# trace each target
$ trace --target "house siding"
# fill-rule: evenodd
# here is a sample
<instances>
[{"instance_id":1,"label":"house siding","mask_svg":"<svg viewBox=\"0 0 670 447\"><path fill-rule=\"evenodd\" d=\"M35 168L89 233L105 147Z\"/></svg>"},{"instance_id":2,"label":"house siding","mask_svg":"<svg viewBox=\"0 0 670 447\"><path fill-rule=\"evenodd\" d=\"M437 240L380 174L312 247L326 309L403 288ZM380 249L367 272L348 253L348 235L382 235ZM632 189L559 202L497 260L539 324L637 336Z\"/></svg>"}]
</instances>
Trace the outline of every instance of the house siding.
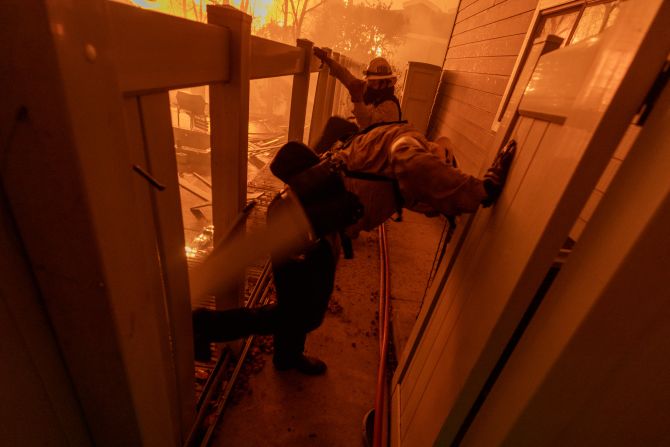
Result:
<instances>
[{"instance_id":1,"label":"house siding","mask_svg":"<svg viewBox=\"0 0 670 447\"><path fill-rule=\"evenodd\" d=\"M491 129L500 102L532 18L538 0L463 0L460 4L443 68L443 74L429 128L429 137L445 136L450 139L460 165L465 171L475 174L480 170L485 160L487 150L492 143L495 134Z\"/></svg>"}]
</instances>

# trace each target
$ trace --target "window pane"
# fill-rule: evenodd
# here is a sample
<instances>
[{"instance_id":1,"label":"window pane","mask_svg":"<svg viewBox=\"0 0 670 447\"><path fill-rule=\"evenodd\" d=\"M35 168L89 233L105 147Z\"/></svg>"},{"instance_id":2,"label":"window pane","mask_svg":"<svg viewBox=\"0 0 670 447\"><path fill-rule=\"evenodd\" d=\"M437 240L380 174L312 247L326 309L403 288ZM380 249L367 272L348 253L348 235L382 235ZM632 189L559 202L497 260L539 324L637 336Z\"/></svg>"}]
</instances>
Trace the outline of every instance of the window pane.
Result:
<instances>
[{"instance_id":1,"label":"window pane","mask_svg":"<svg viewBox=\"0 0 670 447\"><path fill-rule=\"evenodd\" d=\"M540 20L539 25L530 40L531 45L522 50L527 55L528 51L534 40L545 37L549 35L555 35L564 39L561 46L565 46L568 38L575 25L577 17L582 6L575 8L567 8L553 14L541 16L538 20ZM516 85L517 77L521 70L519 70L511 76L513 77L510 84L510 94L503 98L502 105L496 119L500 122L507 108L512 92Z\"/></svg>"},{"instance_id":2,"label":"window pane","mask_svg":"<svg viewBox=\"0 0 670 447\"><path fill-rule=\"evenodd\" d=\"M564 47L575 23L579 11L572 11L570 12L565 12L555 15L544 17L540 30L536 38L540 38L545 37L551 34L558 36L564 39L563 45Z\"/></svg>"},{"instance_id":3,"label":"window pane","mask_svg":"<svg viewBox=\"0 0 670 447\"><path fill-rule=\"evenodd\" d=\"M611 4L597 4L599 5L590 6L585 9L583 14L579 21L574 35L571 44L574 44L591 37L598 35L604 27L605 22L613 5Z\"/></svg>"},{"instance_id":4,"label":"window pane","mask_svg":"<svg viewBox=\"0 0 670 447\"><path fill-rule=\"evenodd\" d=\"M618 16L619 10L619 5L617 4L611 4L609 14L607 18L607 22L605 26L605 29L610 27L611 26L615 23Z\"/></svg>"}]
</instances>

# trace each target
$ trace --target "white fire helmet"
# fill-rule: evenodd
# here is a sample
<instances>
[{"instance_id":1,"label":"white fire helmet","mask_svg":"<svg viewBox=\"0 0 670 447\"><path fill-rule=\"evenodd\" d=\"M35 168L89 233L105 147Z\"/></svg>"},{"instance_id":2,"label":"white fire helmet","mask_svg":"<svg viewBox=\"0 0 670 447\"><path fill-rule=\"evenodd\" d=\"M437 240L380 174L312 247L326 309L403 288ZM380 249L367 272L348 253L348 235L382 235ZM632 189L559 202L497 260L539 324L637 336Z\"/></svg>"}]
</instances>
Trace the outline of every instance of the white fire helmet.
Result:
<instances>
[{"instance_id":1,"label":"white fire helmet","mask_svg":"<svg viewBox=\"0 0 670 447\"><path fill-rule=\"evenodd\" d=\"M367 80L372 80L393 79L398 78L393 72L391 67L389 63L384 57L378 57L371 60L367 68L364 73Z\"/></svg>"}]
</instances>

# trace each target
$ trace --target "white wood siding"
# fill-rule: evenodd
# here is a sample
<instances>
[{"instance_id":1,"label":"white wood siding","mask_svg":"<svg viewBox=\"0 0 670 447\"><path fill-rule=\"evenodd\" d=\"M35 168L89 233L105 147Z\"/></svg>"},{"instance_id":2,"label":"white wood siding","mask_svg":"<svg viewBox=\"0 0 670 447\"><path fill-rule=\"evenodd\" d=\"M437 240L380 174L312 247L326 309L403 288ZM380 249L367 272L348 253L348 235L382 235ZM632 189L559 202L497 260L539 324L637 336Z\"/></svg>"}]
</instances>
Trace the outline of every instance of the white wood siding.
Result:
<instances>
[{"instance_id":1,"label":"white wood siding","mask_svg":"<svg viewBox=\"0 0 670 447\"><path fill-rule=\"evenodd\" d=\"M522 103L519 109L521 117L513 126L512 137L518 142L518 151L505 190L494 208L477 213L446 281L439 301L408 364L401 363L401 373L394 394L394 445L450 445L459 443L469 427L469 417L478 411L478 401L492 373L533 297L601 176L608 177L607 167L635 111L651 86L657 69L665 60L669 47L655 44L666 30L670 7L659 0L644 8L635 8L633 3L625 3L618 23L598 40L544 54L533 71L538 74L535 89L525 91L524 98L552 98L558 85L565 85L560 94L580 99L559 117L553 101L535 101L543 106L538 109ZM594 287L604 278L592 278ZM538 441L527 445L547 445ZM479 445L500 445L494 442ZM542 419L541 412L533 415Z\"/></svg>"},{"instance_id":2,"label":"white wood siding","mask_svg":"<svg viewBox=\"0 0 670 447\"><path fill-rule=\"evenodd\" d=\"M495 135L491 128L498 107L533 15L538 0L463 0L460 5L445 62L443 75L429 129L429 136L445 135L451 140L461 167L468 172L477 173L483 164L487 149L492 143Z\"/></svg>"}]
</instances>

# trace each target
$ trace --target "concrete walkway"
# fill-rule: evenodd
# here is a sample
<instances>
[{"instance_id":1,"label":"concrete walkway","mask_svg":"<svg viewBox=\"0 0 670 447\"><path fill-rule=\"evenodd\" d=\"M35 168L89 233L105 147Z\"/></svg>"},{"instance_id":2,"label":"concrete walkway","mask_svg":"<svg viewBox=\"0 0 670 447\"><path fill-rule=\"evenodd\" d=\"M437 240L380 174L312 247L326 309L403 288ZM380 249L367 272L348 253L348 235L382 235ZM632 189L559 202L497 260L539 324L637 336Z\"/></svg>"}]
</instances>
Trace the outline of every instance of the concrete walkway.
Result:
<instances>
[{"instance_id":1,"label":"concrete walkway","mask_svg":"<svg viewBox=\"0 0 670 447\"><path fill-rule=\"evenodd\" d=\"M362 418L373 405L378 357L376 316L379 281L379 265L376 233L364 234L354 242L355 260L340 260L336 280L336 289L323 325L308 336L307 353L323 359L328 365L328 372L322 377L306 377L294 371L278 372L271 366L271 355L265 355L265 367L249 380L249 393L237 403L227 408L213 446L319 446L348 447L362 445Z\"/></svg>"},{"instance_id":2,"label":"concrete walkway","mask_svg":"<svg viewBox=\"0 0 670 447\"><path fill-rule=\"evenodd\" d=\"M430 218L420 214L405 210L402 222L388 221L387 226L387 236L391 269L391 291L393 340L398 357L404 348L422 304L436 252L445 223L446 219L442 217Z\"/></svg>"},{"instance_id":3,"label":"concrete walkway","mask_svg":"<svg viewBox=\"0 0 670 447\"><path fill-rule=\"evenodd\" d=\"M377 314L379 283L379 258L376 232L362 234L354 243L355 256L353 260L340 259L336 280L336 289L323 325L308 337L307 352L324 360L329 368L324 377L305 377L294 371L278 372L272 367L270 354L259 354L265 361L265 366L249 379L249 389L238 402L227 407L212 446L320 446L347 447L363 445L362 424L365 413L373 407L378 363ZM440 219L430 219L415 213L406 213L403 223L387 223L391 269L391 287L395 344L402 345L409 335L419 309L444 221Z\"/></svg>"}]
</instances>

